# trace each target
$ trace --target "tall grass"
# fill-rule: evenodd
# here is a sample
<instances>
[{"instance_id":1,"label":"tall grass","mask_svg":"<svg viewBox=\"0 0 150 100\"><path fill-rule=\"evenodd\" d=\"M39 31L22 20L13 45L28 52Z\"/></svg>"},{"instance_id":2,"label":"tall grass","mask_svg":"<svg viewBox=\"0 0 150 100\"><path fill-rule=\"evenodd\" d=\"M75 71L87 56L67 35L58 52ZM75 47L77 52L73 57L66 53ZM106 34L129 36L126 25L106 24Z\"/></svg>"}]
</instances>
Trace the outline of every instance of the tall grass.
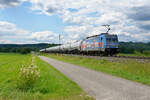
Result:
<instances>
[{"instance_id":1,"label":"tall grass","mask_svg":"<svg viewBox=\"0 0 150 100\"><path fill-rule=\"evenodd\" d=\"M34 85L40 77L40 71L36 65L35 64L35 58L33 55L32 59L32 63L28 66L24 64L23 64L21 69L20 70L18 80L18 88L22 90L23 91L27 91L29 89L33 88Z\"/></svg>"}]
</instances>

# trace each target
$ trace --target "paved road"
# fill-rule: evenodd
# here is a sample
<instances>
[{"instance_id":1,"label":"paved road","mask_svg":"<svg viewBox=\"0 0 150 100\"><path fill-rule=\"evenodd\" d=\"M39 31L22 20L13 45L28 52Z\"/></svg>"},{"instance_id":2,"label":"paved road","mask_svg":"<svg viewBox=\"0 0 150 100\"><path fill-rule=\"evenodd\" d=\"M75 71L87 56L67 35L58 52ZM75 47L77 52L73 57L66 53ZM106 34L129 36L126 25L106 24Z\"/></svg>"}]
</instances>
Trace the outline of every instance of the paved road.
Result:
<instances>
[{"instance_id":1,"label":"paved road","mask_svg":"<svg viewBox=\"0 0 150 100\"><path fill-rule=\"evenodd\" d=\"M91 95L97 99L95 100L150 100L150 87L145 85L140 84L138 83L123 79L113 76L105 74L101 72L98 72L84 68L71 64L66 63L49 58L42 56L40 56L40 58L47 62L63 73L70 78L80 85L80 87L81 87Z\"/></svg>"}]
</instances>

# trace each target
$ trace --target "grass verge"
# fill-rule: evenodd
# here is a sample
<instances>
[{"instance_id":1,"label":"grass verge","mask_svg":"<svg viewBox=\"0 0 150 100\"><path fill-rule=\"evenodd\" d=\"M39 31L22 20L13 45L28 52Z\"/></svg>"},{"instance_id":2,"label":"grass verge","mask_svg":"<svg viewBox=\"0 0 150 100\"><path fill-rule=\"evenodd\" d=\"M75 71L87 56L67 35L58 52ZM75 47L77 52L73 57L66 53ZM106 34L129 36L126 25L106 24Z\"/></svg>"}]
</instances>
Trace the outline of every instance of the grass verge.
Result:
<instances>
[{"instance_id":1,"label":"grass verge","mask_svg":"<svg viewBox=\"0 0 150 100\"><path fill-rule=\"evenodd\" d=\"M91 69L98 71L107 73L112 75L121 77L126 79L131 80L145 84L150 85L150 63L144 63L133 60L128 61L114 62L109 61L105 59L100 60L102 61L96 59L88 58L79 57L71 56L58 55L50 54L46 54L44 55L58 60L59 60L70 63L74 64Z\"/></svg>"},{"instance_id":2,"label":"grass verge","mask_svg":"<svg viewBox=\"0 0 150 100\"><path fill-rule=\"evenodd\" d=\"M123 56L136 57L150 57L150 54L143 54L139 53L133 54L127 54L119 53L118 56Z\"/></svg>"},{"instance_id":3,"label":"grass verge","mask_svg":"<svg viewBox=\"0 0 150 100\"><path fill-rule=\"evenodd\" d=\"M41 60L37 57L35 59L35 63L38 67L39 70L40 68L40 77L36 82L33 87L26 91L19 90L17 87L17 80L20 69L22 66L22 64L30 65L32 57L31 55L12 54L0 54L0 69L1 67L0 74L0 100L67 100L93 100L93 98L88 96L87 95L78 85L58 71L56 69L45 62Z\"/></svg>"}]
</instances>

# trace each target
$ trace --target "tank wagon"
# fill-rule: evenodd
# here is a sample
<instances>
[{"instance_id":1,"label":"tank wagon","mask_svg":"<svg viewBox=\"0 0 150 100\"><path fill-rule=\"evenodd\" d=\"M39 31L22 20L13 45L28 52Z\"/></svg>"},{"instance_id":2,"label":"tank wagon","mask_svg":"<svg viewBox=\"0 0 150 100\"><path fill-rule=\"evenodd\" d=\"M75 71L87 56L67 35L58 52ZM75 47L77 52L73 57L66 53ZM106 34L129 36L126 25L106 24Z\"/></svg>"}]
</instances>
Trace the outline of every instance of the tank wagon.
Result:
<instances>
[{"instance_id":1,"label":"tank wagon","mask_svg":"<svg viewBox=\"0 0 150 100\"><path fill-rule=\"evenodd\" d=\"M58 53L75 54L96 55L109 55L111 56L116 54L119 53L119 47L118 49L119 44L118 41L118 37L117 35L113 35L108 33L110 29L108 25L107 24L108 31L106 33L102 33L98 35L91 36L84 39L83 40L72 43L70 43L54 47L52 47L40 50L41 52Z\"/></svg>"}]
</instances>

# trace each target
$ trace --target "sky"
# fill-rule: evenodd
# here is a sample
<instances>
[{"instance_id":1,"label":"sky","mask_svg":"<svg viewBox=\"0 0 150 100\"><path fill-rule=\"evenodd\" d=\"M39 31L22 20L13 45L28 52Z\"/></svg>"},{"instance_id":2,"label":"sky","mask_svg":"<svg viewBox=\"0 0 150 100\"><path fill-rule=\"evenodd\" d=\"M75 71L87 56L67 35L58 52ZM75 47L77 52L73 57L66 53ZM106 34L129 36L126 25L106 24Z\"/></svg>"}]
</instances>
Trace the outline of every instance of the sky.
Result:
<instances>
[{"instance_id":1,"label":"sky","mask_svg":"<svg viewBox=\"0 0 150 100\"><path fill-rule=\"evenodd\" d=\"M121 41L146 42L150 42L150 0L0 0L0 44L14 43L17 44L23 44L30 43L28 44L37 43L59 43L59 33L61 38L60 42L63 44L72 42L83 39L88 36L97 35L106 32L106 28L101 25L107 24L111 25L111 29L110 34L117 34L120 42Z\"/></svg>"}]
</instances>

